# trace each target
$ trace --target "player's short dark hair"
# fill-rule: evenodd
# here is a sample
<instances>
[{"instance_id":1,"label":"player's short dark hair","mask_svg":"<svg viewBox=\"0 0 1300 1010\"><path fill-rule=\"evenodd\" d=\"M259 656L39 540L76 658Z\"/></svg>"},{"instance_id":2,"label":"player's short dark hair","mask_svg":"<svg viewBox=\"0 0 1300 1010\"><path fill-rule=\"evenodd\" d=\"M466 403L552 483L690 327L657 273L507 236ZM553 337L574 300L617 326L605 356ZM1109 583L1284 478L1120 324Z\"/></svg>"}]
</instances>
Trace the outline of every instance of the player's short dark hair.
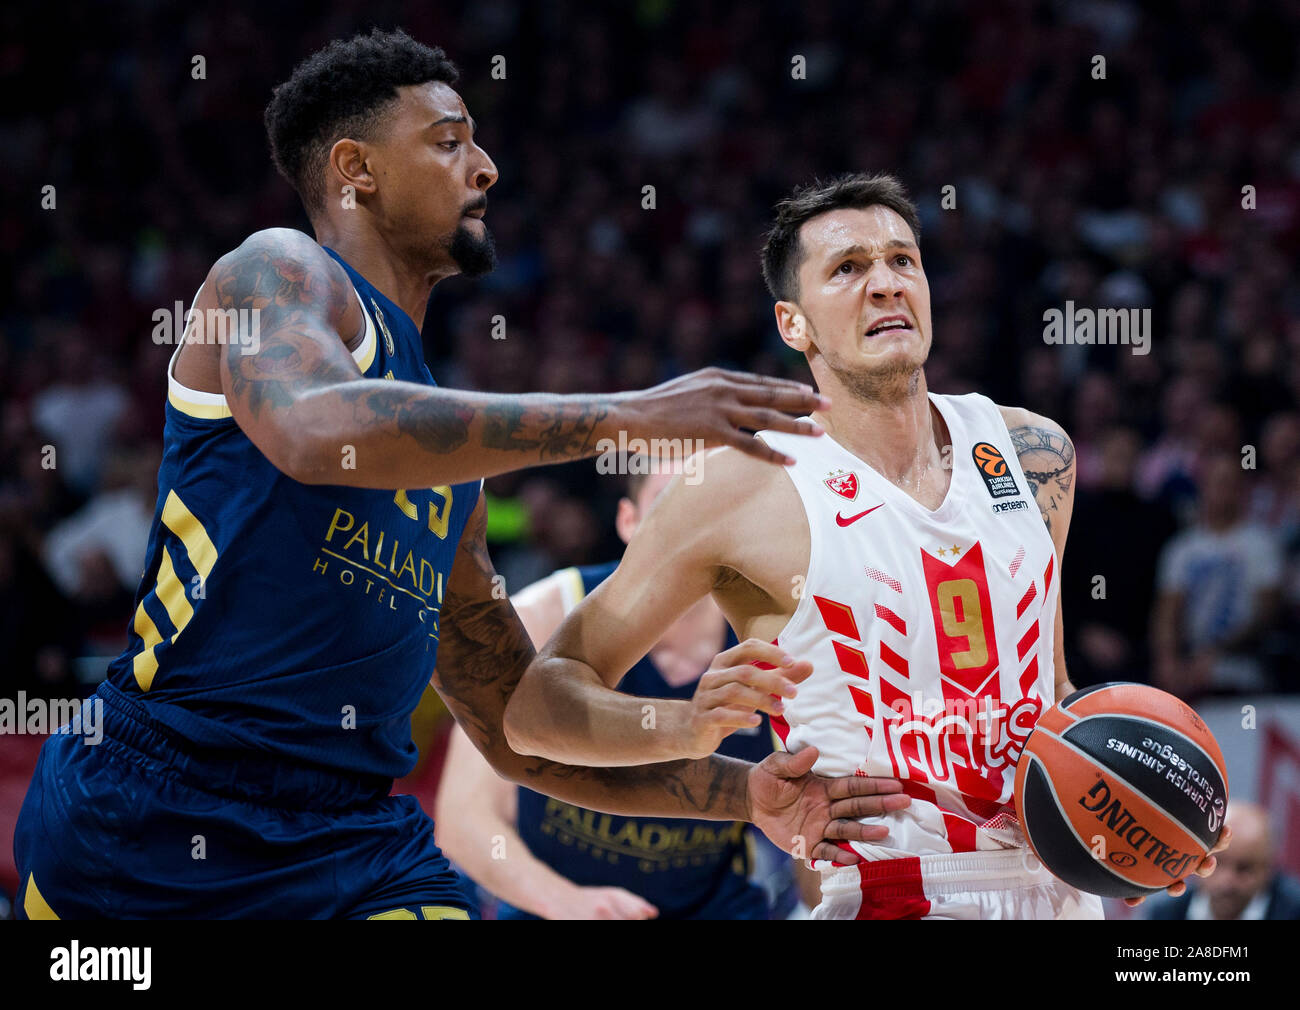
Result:
<instances>
[{"instance_id":1,"label":"player's short dark hair","mask_svg":"<svg viewBox=\"0 0 1300 1010\"><path fill-rule=\"evenodd\" d=\"M920 241L920 221L918 212L901 181L887 173L848 173L824 183L819 180L807 186L798 187L775 207L776 219L766 238L762 253L762 273L768 289L776 301L796 301L799 293L798 274L804 258L800 238L800 228L809 220L824 213L843 208L860 209L875 205L885 206L898 214L909 226L918 245Z\"/></svg>"},{"instance_id":2,"label":"player's short dark hair","mask_svg":"<svg viewBox=\"0 0 1300 1010\"><path fill-rule=\"evenodd\" d=\"M281 175L295 188L310 214L324 206L324 162L332 145L343 136L364 140L373 137L388 108L398 97L398 87L440 81L454 86L460 73L441 48L432 48L416 41L399 29L387 33L377 28L346 40L335 40L300 63L287 81L276 88L263 116L274 162Z\"/></svg>"}]
</instances>

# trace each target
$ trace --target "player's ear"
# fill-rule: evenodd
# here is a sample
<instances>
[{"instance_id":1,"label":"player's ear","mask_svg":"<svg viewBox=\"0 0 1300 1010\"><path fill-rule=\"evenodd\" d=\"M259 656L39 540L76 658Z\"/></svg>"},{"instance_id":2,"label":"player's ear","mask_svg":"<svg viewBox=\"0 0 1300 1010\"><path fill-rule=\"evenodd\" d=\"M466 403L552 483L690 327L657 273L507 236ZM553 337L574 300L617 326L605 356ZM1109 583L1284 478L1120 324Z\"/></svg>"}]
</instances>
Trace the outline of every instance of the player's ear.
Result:
<instances>
[{"instance_id":1,"label":"player's ear","mask_svg":"<svg viewBox=\"0 0 1300 1010\"><path fill-rule=\"evenodd\" d=\"M629 544L635 532L638 524L637 510L635 505L631 499L625 496L619 499L615 523L616 532L624 544Z\"/></svg>"},{"instance_id":2,"label":"player's ear","mask_svg":"<svg viewBox=\"0 0 1300 1010\"><path fill-rule=\"evenodd\" d=\"M789 301L778 301L774 307L778 330L783 341L794 350L805 353L812 344L810 330L806 318L797 303Z\"/></svg>"},{"instance_id":3,"label":"player's ear","mask_svg":"<svg viewBox=\"0 0 1300 1010\"><path fill-rule=\"evenodd\" d=\"M368 163L365 145L349 138L344 138L335 142L329 152L327 169L331 184L340 193L345 186L350 186L353 193L373 194L377 188L377 183Z\"/></svg>"}]
</instances>

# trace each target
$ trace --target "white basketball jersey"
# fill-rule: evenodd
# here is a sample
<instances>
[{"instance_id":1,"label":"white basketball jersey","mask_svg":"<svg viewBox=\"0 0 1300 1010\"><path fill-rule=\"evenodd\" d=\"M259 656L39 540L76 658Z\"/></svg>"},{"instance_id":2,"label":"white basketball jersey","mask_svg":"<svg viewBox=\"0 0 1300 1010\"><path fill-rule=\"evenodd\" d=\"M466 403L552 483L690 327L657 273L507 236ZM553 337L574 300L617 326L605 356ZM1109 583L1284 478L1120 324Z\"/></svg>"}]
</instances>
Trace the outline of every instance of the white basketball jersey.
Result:
<instances>
[{"instance_id":1,"label":"white basketball jersey","mask_svg":"<svg viewBox=\"0 0 1300 1010\"><path fill-rule=\"evenodd\" d=\"M832 439L763 431L762 439L798 460L787 469L804 507L811 536L811 557L796 612L776 640L792 657L812 661L815 670L773 724L792 753L812 743L820 750L814 772L830 776L858 774L902 779L912 802L907 809L869 820L889 826L889 837L877 843L851 843L865 859L883 859L1024 845L1011 805L1016 760L1039 714L1054 702L1053 630L1058 586L1054 547L996 404L983 395L929 395L952 434L951 484L939 509L930 511Z\"/></svg>"}]
</instances>

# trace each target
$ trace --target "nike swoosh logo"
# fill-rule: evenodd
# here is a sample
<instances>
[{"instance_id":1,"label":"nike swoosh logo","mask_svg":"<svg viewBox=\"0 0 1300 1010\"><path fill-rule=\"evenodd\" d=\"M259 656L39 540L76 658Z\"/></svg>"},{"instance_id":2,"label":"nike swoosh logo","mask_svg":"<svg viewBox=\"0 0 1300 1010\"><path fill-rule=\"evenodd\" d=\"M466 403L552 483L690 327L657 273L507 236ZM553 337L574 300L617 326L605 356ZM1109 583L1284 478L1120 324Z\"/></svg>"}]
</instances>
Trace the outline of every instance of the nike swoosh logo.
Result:
<instances>
[{"instance_id":1,"label":"nike swoosh logo","mask_svg":"<svg viewBox=\"0 0 1300 1010\"><path fill-rule=\"evenodd\" d=\"M847 519L841 514L837 512L836 521L840 527L846 527L850 525L854 522L881 507L884 503L883 502L877 505Z\"/></svg>"}]
</instances>

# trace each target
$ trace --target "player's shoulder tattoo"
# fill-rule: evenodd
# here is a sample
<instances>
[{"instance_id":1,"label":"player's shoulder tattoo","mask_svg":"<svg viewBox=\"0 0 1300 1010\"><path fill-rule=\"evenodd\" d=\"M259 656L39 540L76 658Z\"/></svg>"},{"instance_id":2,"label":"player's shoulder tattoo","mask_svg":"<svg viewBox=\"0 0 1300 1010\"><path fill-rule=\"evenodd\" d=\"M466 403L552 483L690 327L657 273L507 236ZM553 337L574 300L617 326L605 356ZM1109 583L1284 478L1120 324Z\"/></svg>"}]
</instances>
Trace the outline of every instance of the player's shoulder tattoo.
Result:
<instances>
[{"instance_id":1,"label":"player's shoulder tattoo","mask_svg":"<svg viewBox=\"0 0 1300 1010\"><path fill-rule=\"evenodd\" d=\"M256 313L256 344L231 339L224 349L232 399L245 402L254 417L265 407L281 407L291 403L294 383L350 377L337 355L321 354L308 333L325 329L334 334L348 308L352 292L346 273L309 237L292 229L274 228L251 234L240 246L217 261L208 277L220 312Z\"/></svg>"},{"instance_id":2,"label":"player's shoulder tattoo","mask_svg":"<svg viewBox=\"0 0 1300 1010\"><path fill-rule=\"evenodd\" d=\"M1031 492L1038 504L1049 533L1053 531L1053 520L1069 502L1075 474L1075 448L1063 428L1049 419L1020 411L1022 424L1008 420L1009 435Z\"/></svg>"},{"instance_id":3,"label":"player's shoulder tattoo","mask_svg":"<svg viewBox=\"0 0 1300 1010\"><path fill-rule=\"evenodd\" d=\"M348 287L346 275L321 247L305 234L286 228L272 228L253 233L238 247L218 260L210 274L220 308L247 308L292 310L311 306L320 315L338 315L348 306Z\"/></svg>"}]
</instances>

